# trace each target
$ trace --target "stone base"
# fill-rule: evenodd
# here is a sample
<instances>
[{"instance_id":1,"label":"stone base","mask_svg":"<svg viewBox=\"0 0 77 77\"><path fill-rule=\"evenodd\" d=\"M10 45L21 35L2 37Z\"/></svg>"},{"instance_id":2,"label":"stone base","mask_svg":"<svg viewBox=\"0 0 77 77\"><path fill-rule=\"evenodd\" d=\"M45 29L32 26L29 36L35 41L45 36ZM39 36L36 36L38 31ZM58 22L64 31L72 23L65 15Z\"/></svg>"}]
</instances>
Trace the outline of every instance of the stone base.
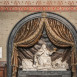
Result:
<instances>
[{"instance_id":1,"label":"stone base","mask_svg":"<svg viewBox=\"0 0 77 77\"><path fill-rule=\"evenodd\" d=\"M71 77L71 71L25 71L19 70L18 73L18 77Z\"/></svg>"}]
</instances>

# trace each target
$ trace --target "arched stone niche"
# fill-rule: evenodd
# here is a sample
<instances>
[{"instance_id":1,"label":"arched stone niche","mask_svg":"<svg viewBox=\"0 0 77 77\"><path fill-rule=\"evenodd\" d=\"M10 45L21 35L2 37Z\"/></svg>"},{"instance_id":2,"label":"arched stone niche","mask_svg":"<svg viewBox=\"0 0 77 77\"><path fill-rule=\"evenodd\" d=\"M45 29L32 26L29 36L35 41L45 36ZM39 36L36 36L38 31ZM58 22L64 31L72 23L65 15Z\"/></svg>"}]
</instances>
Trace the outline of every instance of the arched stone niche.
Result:
<instances>
[{"instance_id":1,"label":"arched stone niche","mask_svg":"<svg viewBox=\"0 0 77 77\"><path fill-rule=\"evenodd\" d=\"M74 41L74 45L75 53L77 53L77 36L75 27L66 19L63 17L54 13L48 12L43 13L41 12L37 12L39 13L34 13L25 17L17 23L13 29L12 30L8 39L7 48L7 63L8 67L7 71L8 71L7 75L8 77L12 77L12 71L11 60L13 49L14 44L13 46L14 42L14 40L17 33L22 26L29 21L37 18L48 18L56 20L63 24L64 24L64 25L71 33L73 37ZM76 54L75 55L76 57Z\"/></svg>"}]
</instances>

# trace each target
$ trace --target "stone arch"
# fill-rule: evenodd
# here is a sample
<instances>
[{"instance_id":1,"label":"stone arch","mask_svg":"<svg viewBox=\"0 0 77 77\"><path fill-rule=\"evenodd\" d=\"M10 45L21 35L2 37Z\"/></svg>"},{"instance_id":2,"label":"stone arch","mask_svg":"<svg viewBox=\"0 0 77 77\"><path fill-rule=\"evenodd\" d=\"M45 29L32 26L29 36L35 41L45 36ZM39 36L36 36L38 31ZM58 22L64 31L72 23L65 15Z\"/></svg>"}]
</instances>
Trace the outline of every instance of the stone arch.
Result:
<instances>
[{"instance_id":1,"label":"stone arch","mask_svg":"<svg viewBox=\"0 0 77 77\"><path fill-rule=\"evenodd\" d=\"M25 17L18 22L12 30L9 36L7 46L7 62L8 66L7 70L8 72L7 73L7 77L12 77L12 72L11 59L13 47L13 44L14 38L17 32L22 26L23 24L33 19L38 18L42 18L43 16L42 17L42 12L37 12L39 13L34 13ZM61 22L62 23L69 29L73 36L74 40L76 53L77 53L77 36L75 27L66 19L63 17L54 13L48 12L46 12L46 16L47 18L51 18Z\"/></svg>"}]
</instances>

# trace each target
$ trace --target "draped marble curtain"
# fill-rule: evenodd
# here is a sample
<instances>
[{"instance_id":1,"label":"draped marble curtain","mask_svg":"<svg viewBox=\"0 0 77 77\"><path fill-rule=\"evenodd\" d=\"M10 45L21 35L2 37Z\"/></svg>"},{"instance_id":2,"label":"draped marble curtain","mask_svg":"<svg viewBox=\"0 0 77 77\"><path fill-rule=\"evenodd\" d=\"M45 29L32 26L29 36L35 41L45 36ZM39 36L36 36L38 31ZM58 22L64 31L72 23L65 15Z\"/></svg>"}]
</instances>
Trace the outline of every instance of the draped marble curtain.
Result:
<instances>
[{"instance_id":1,"label":"draped marble curtain","mask_svg":"<svg viewBox=\"0 0 77 77\"><path fill-rule=\"evenodd\" d=\"M63 47L72 47L71 57L71 61L72 71L74 72L76 71L75 67L74 63L75 65L75 56L73 55L75 55L74 51L75 53L74 42L72 35L68 29L60 22L56 20L48 18L38 18L34 19L24 24L19 30L16 35L14 42L13 52L12 55L12 59L13 73L13 77L16 77L16 74L18 66L18 55L19 57L18 47L23 47L27 48L25 47L30 47L37 43L41 37L44 27L46 30L46 34L47 32L48 37L52 43L56 45L56 46ZM25 51L22 53L26 53L28 57L29 55L31 59L32 57L33 59L33 53L29 52L29 53Z\"/></svg>"}]
</instances>

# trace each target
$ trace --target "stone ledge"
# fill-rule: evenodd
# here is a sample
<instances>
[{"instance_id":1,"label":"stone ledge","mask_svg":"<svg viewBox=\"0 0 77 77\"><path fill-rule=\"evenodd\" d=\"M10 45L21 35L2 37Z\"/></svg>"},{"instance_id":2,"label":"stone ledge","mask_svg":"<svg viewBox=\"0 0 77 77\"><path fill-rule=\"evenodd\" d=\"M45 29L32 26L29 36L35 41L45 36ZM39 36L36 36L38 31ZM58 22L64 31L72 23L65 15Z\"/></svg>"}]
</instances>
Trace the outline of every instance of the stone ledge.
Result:
<instances>
[{"instance_id":1,"label":"stone ledge","mask_svg":"<svg viewBox=\"0 0 77 77\"><path fill-rule=\"evenodd\" d=\"M39 75L43 77L47 77L45 76L50 77L71 77L71 71L25 71L19 70L18 73L18 77L36 77L37 76L38 77Z\"/></svg>"}]
</instances>

